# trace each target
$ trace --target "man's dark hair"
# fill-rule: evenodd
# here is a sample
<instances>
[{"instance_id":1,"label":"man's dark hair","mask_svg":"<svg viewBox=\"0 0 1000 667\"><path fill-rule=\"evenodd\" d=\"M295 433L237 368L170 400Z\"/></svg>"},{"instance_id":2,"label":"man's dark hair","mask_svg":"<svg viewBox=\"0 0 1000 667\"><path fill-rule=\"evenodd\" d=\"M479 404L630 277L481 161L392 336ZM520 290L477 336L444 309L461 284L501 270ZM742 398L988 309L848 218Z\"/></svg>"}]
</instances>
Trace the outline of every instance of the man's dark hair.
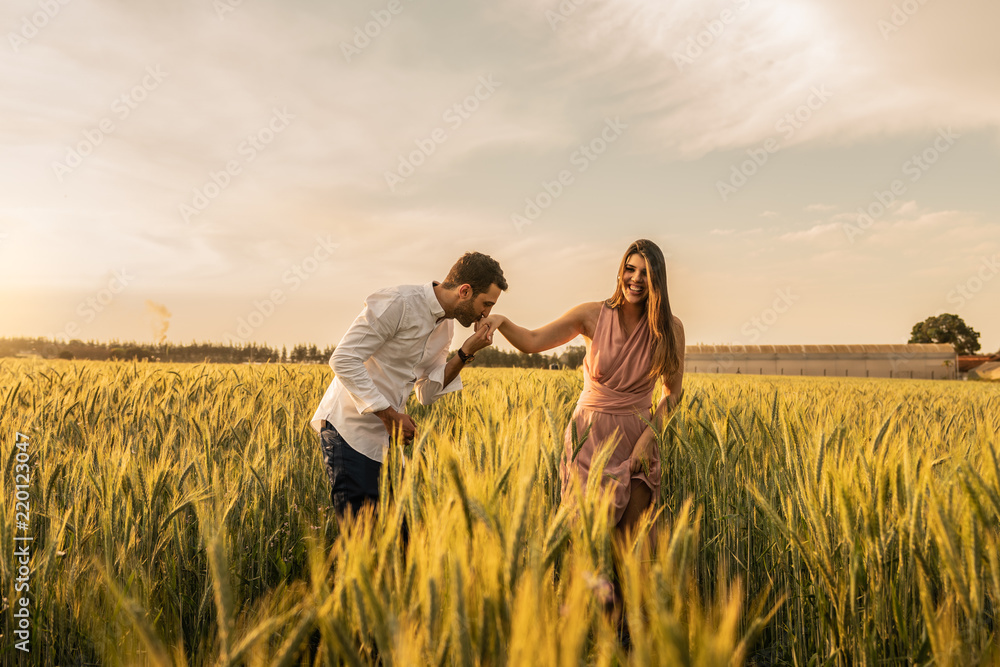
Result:
<instances>
[{"instance_id":1,"label":"man's dark hair","mask_svg":"<svg viewBox=\"0 0 1000 667\"><path fill-rule=\"evenodd\" d=\"M487 255L477 252L466 252L453 266L441 286L446 289L453 289L463 284L469 284L473 290L473 297L489 290L491 285L495 284L502 290L507 290L508 286L499 263Z\"/></svg>"}]
</instances>

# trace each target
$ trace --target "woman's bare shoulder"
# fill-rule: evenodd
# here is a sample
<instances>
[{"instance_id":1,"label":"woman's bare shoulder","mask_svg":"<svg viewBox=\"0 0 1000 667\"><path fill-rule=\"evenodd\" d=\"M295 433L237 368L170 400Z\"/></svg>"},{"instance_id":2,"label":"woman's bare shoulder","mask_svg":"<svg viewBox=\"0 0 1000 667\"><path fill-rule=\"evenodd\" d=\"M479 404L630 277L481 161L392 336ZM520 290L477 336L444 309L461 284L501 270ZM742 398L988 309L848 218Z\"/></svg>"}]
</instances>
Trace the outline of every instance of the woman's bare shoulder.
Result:
<instances>
[{"instance_id":1,"label":"woman's bare shoulder","mask_svg":"<svg viewBox=\"0 0 1000 667\"><path fill-rule=\"evenodd\" d=\"M582 326L582 333L587 339L592 339L604 301L597 301L595 302L589 302L581 303L573 309L577 315Z\"/></svg>"},{"instance_id":2,"label":"woman's bare shoulder","mask_svg":"<svg viewBox=\"0 0 1000 667\"><path fill-rule=\"evenodd\" d=\"M570 309L568 313L573 315L577 319L596 319L600 312L603 302L600 301L596 302L587 302L579 304Z\"/></svg>"}]
</instances>

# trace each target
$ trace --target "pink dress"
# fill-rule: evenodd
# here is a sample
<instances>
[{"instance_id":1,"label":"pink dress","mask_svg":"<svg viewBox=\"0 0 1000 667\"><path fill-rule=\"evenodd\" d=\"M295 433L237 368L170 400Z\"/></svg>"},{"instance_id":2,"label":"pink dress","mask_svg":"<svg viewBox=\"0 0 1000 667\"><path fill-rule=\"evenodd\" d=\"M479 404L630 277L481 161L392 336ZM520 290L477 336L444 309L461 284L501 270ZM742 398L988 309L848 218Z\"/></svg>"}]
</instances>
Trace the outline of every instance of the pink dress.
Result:
<instances>
[{"instance_id":1,"label":"pink dress","mask_svg":"<svg viewBox=\"0 0 1000 667\"><path fill-rule=\"evenodd\" d=\"M655 382L647 376L650 370L652 340L645 313L627 339L621 326L617 310L602 304L592 342L584 360L584 387L564 436L564 452L561 464L562 496L569 499L571 475L576 474L585 488L593 457L607 439L616 438L617 445L603 473L602 485L612 485L615 524L619 521L629 501L631 481L637 479L648 486L654 500L658 497L660 474L659 450L654 447L648 475L641 470L635 473L630 472L631 455L635 444L647 426L638 415L652 419L652 394ZM574 421L578 438L582 438L590 426L589 435L574 460L572 428Z\"/></svg>"}]
</instances>

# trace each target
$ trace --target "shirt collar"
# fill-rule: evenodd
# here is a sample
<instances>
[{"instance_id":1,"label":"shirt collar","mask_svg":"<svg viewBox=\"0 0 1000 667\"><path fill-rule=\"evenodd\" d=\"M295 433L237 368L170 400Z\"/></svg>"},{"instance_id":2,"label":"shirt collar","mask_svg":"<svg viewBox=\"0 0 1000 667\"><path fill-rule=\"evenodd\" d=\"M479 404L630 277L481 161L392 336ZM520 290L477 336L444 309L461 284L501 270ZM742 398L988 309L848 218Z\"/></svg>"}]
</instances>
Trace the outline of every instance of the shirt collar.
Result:
<instances>
[{"instance_id":1,"label":"shirt collar","mask_svg":"<svg viewBox=\"0 0 1000 667\"><path fill-rule=\"evenodd\" d=\"M437 281L431 281L424 285L424 292L426 303L430 313L435 319L439 321L444 318L445 312L443 307L438 300L433 287L437 284Z\"/></svg>"}]
</instances>

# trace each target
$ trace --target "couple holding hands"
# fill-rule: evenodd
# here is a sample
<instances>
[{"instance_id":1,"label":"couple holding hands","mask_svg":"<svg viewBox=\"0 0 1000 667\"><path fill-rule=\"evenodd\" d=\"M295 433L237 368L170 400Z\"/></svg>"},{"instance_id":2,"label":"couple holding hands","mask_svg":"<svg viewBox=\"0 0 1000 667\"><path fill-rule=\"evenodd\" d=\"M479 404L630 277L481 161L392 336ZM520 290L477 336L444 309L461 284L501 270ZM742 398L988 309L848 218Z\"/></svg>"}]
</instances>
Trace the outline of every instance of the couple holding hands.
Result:
<instances>
[{"instance_id":1,"label":"couple holding hands","mask_svg":"<svg viewBox=\"0 0 1000 667\"><path fill-rule=\"evenodd\" d=\"M627 530L657 498L660 478L659 450L649 421L658 429L682 396L684 333L680 320L673 315L668 300L665 259L656 244L644 239L630 244L621 261L613 295L604 301L582 303L545 326L530 331L491 310L508 284L498 263L489 256L472 252L458 260L444 281L379 290L367 298L364 307L333 352L330 362L335 374L310 423L320 436L324 465L331 484L331 501L338 514L378 503L381 460L394 432L411 439L418 428L404 410L412 390L424 406L445 394L462 388L460 373L478 351L490 345L497 330L520 352L539 353L569 342L579 335L585 337L584 386L566 430L561 473L564 500L574 475L585 485L593 456L607 439L615 439L615 448L602 474L602 486L611 486L616 527ZM452 359L446 359L453 334L453 320L476 329ZM663 398L651 409L653 391L658 381L664 386ZM589 434L574 459L574 432Z\"/></svg>"}]
</instances>

